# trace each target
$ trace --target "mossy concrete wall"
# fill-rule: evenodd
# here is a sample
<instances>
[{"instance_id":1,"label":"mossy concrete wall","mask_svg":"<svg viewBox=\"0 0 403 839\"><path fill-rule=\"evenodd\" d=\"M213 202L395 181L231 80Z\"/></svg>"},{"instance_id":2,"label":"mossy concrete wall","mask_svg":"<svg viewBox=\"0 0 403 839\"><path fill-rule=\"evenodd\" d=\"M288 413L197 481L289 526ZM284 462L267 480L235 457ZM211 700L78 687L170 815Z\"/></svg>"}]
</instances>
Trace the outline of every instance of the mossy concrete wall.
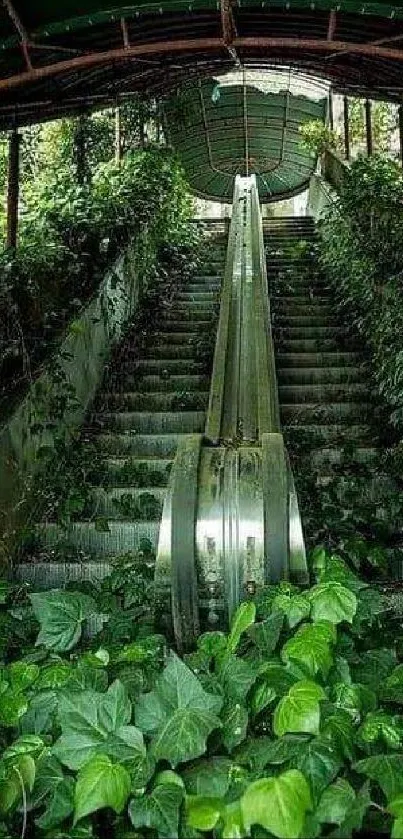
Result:
<instances>
[{"instance_id":1,"label":"mossy concrete wall","mask_svg":"<svg viewBox=\"0 0 403 839\"><path fill-rule=\"evenodd\" d=\"M73 437L82 424L89 406L101 381L105 365L115 343L119 341L140 300L148 271L156 259L156 247L152 233L144 230L106 274L96 294L79 316L71 322L56 354L33 384L14 413L0 429L0 561L3 567L8 564L19 534L26 523L32 508L34 479L40 470L48 469L50 473L58 468L58 463L51 457L56 438L66 440Z\"/></svg>"}]
</instances>

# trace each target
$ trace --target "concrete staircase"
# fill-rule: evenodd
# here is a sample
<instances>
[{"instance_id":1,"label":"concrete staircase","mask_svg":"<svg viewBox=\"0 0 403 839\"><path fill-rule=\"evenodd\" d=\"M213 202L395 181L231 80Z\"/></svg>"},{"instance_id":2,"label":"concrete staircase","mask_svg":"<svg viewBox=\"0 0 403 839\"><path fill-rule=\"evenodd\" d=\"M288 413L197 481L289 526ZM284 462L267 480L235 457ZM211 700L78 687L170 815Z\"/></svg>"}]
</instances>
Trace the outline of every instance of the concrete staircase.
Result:
<instances>
[{"instance_id":1,"label":"concrete staircase","mask_svg":"<svg viewBox=\"0 0 403 839\"><path fill-rule=\"evenodd\" d=\"M358 339L338 317L330 291L320 271L314 253L316 234L313 219L304 217L264 220L264 230L274 339L282 425L292 460L299 494L305 535L309 547L318 537L315 516L323 516L322 536L332 538L326 520L329 502L340 506L340 519L359 520L358 495L375 530L384 513L385 494L396 491L388 475L383 474L375 419L378 409L371 394L365 358L360 350Z\"/></svg>"},{"instance_id":2,"label":"concrete staircase","mask_svg":"<svg viewBox=\"0 0 403 839\"><path fill-rule=\"evenodd\" d=\"M152 562L157 548L162 510L172 464L180 438L184 435L204 431L219 305L219 297L226 255L226 239L224 235L214 235L207 225L205 259L198 273L176 289L170 300L153 312L139 346L138 336L133 328L115 353L82 435L96 455L85 513L65 530L55 521L42 522L39 529L45 549L54 561L25 563L20 569L20 576L39 587L62 585L66 580L101 578L110 571L110 560L140 550L149 554ZM79 563L59 561L65 544L75 549L82 559Z\"/></svg>"}]
</instances>

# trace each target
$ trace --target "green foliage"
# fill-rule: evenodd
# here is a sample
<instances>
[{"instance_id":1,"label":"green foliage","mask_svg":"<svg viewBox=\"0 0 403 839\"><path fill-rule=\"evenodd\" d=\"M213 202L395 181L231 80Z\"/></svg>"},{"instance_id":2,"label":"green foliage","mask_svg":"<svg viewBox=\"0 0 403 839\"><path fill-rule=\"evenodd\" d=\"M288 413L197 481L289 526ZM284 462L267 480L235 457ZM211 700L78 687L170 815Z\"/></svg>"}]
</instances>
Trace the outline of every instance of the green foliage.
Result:
<instances>
[{"instance_id":1,"label":"green foliage","mask_svg":"<svg viewBox=\"0 0 403 839\"><path fill-rule=\"evenodd\" d=\"M299 128L299 132L301 136L301 146L312 153L316 157L323 154L326 150L341 151L341 142L336 132L319 120L313 120L302 124Z\"/></svg>"},{"instance_id":2,"label":"green foliage","mask_svg":"<svg viewBox=\"0 0 403 839\"><path fill-rule=\"evenodd\" d=\"M401 208L403 197L403 179L401 167L387 158L375 156L356 160L346 173L338 201L320 227L322 243L319 255L342 315L348 314L349 321L371 353L376 389L387 406L392 424L400 431L403 426L403 360L400 337L403 327L402 283L403 227Z\"/></svg>"},{"instance_id":3,"label":"green foliage","mask_svg":"<svg viewBox=\"0 0 403 839\"><path fill-rule=\"evenodd\" d=\"M129 641L108 628L122 608L112 592L124 583L124 568L113 570L112 578L101 585L75 584L72 590L29 596L19 601L28 622L23 654L15 656L12 642L6 648L0 675L0 693L2 754L0 762L0 826L6 836L20 836L25 818L30 839L99 839L106 835L119 839L212 835L218 839L253 837L267 831L278 839L333 836L353 837L354 830L374 831L374 818L381 812L385 830L398 837L402 818L403 738L401 637L395 632L389 648L384 640L391 636L390 614L379 605L375 628L367 605L372 591L340 562L321 548L315 552L316 586L300 591L286 584L269 587L238 608L228 633L210 631L199 637L196 650L181 660L139 615L133 616ZM103 626L91 637L81 630L85 614L103 616ZM16 612L15 592L6 586L2 613ZM36 613L36 638L30 639L28 618Z\"/></svg>"},{"instance_id":4,"label":"green foliage","mask_svg":"<svg viewBox=\"0 0 403 839\"><path fill-rule=\"evenodd\" d=\"M77 314L97 287L106 268L131 239L147 228L150 245L154 243L157 252L169 241L172 246L189 239L187 223L192 207L180 165L167 149L149 146L146 150L129 151L119 163L107 158L94 163L91 179L75 180L70 163L44 167L25 190L24 210L21 220L17 253L5 251L0 257L2 276L0 330L3 348L1 376L7 391L29 381L32 371L54 347L55 340L71 319L73 332ZM150 246L143 257L142 270L145 288L154 268Z\"/></svg>"}]
</instances>

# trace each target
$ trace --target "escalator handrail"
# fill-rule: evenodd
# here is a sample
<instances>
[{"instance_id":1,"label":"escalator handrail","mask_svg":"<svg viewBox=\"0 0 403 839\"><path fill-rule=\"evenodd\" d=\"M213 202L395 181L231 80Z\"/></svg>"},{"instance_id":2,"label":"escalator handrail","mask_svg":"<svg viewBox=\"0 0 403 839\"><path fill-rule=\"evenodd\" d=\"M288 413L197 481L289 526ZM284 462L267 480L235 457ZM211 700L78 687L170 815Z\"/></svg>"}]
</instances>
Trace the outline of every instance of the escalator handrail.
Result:
<instances>
[{"instance_id":1,"label":"escalator handrail","mask_svg":"<svg viewBox=\"0 0 403 839\"><path fill-rule=\"evenodd\" d=\"M213 366L205 431L205 437L211 442L217 444L220 438L223 408L224 404L225 376L228 354L228 343L231 303L233 291L233 281L237 234L241 219L240 196L241 190L240 183L237 178L235 182L231 221L229 231L225 268L221 294L220 311L214 355Z\"/></svg>"}]
</instances>

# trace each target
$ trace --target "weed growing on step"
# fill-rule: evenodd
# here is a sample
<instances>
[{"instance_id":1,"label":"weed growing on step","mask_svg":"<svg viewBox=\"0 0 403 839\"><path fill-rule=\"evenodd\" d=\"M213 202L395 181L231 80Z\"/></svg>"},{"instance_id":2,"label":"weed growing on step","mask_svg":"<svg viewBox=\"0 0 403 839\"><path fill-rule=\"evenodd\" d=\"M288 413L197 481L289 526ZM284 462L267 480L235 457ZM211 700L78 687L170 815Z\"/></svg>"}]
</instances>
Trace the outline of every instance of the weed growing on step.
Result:
<instances>
[{"instance_id":1,"label":"weed growing on step","mask_svg":"<svg viewBox=\"0 0 403 839\"><path fill-rule=\"evenodd\" d=\"M165 637L155 632L148 604L152 603L152 564L146 550L137 558L123 556L103 582L70 584L65 590L37 592L5 582L1 583L1 649L0 734L3 747L0 762L0 835L7 839L116 839L186 837L303 837L401 835L403 780L403 636L400 624L380 594L362 581L341 558L317 547L310 558L315 584L306 590L284 583L266 587L238 608L228 633L209 631L198 638L196 648L180 659Z\"/></svg>"}]
</instances>

